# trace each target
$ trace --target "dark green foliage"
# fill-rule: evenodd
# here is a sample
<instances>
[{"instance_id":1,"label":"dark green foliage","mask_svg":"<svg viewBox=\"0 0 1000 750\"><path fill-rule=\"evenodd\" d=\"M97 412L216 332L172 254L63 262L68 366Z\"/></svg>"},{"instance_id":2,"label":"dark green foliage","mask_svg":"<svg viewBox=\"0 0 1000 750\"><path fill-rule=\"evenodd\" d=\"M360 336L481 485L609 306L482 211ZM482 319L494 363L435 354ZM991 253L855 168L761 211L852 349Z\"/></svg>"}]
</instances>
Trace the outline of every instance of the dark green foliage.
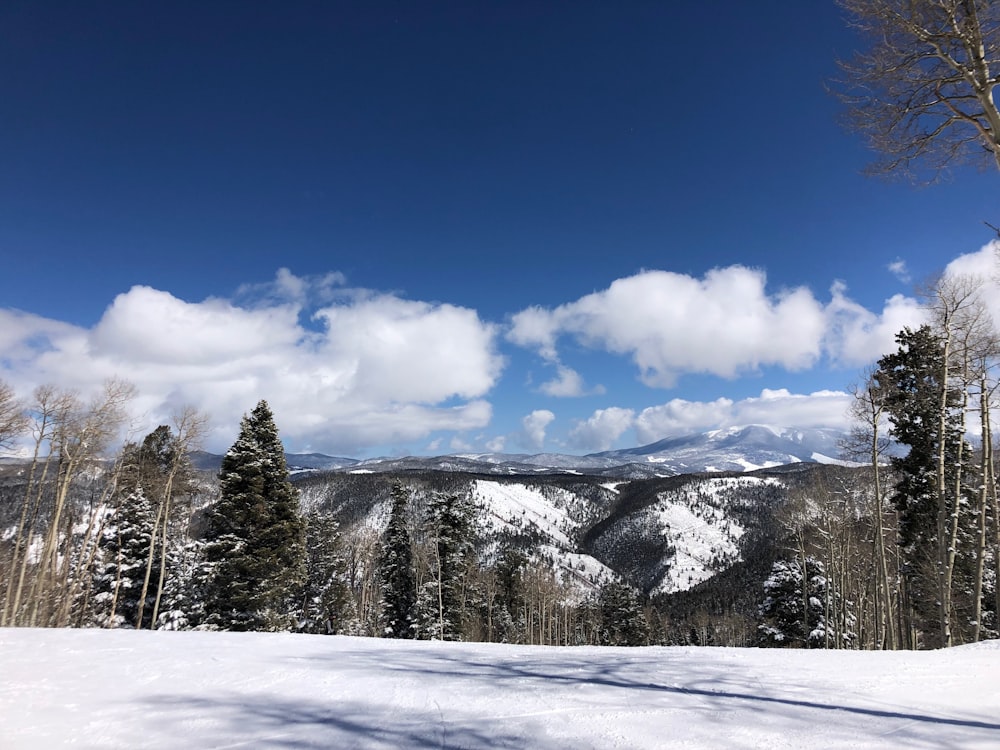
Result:
<instances>
[{"instance_id":1,"label":"dark green foliage","mask_svg":"<svg viewBox=\"0 0 1000 750\"><path fill-rule=\"evenodd\" d=\"M939 445L944 441L949 466L953 468L961 440L961 393L954 388L947 390L945 432L941 435L940 418L942 406L942 389L941 376L944 366L943 342L925 325L914 331L907 328L897 335L898 351L880 358L875 378L890 415L893 438L910 448L906 456L893 458L892 464L898 475L893 501L900 513L900 544L914 553L934 538L937 501L936 474Z\"/></svg>"},{"instance_id":2,"label":"dark green foliage","mask_svg":"<svg viewBox=\"0 0 1000 750\"><path fill-rule=\"evenodd\" d=\"M387 637L398 638L413 638L416 593L410 533L407 524L408 494L399 482L392 486L390 517L383 540L379 568L381 585L383 634Z\"/></svg>"},{"instance_id":3,"label":"dark green foliage","mask_svg":"<svg viewBox=\"0 0 1000 750\"><path fill-rule=\"evenodd\" d=\"M636 646L647 645L649 641L649 628L636 590L628 585L616 582L603 585L598 594L598 604L600 615L599 641L602 645L625 646Z\"/></svg>"},{"instance_id":4,"label":"dark green foliage","mask_svg":"<svg viewBox=\"0 0 1000 750\"><path fill-rule=\"evenodd\" d=\"M494 640L501 642L521 642L526 625L523 616L525 608L525 596L523 574L528 561L523 552L512 547L505 547L501 553L496 565L496 592L493 606L495 611Z\"/></svg>"},{"instance_id":5,"label":"dark green foliage","mask_svg":"<svg viewBox=\"0 0 1000 750\"><path fill-rule=\"evenodd\" d=\"M137 486L120 500L118 507L109 512L99 544L99 551L94 571L91 605L91 620L97 625L105 627L132 627L138 619L142 588L153 534L154 514L152 506L141 486ZM151 612L151 600L155 593L155 580L151 582L146 598L143 625Z\"/></svg>"},{"instance_id":6,"label":"dark green foliage","mask_svg":"<svg viewBox=\"0 0 1000 750\"><path fill-rule=\"evenodd\" d=\"M330 514L313 509L305 518L306 532L306 576L300 628L305 632L323 634L334 634L348 632L347 624L354 621L354 602L345 579L345 564L339 548L338 522Z\"/></svg>"},{"instance_id":7,"label":"dark green foliage","mask_svg":"<svg viewBox=\"0 0 1000 750\"><path fill-rule=\"evenodd\" d=\"M825 606L827 591L827 582L823 564L811 557L806 557L806 592L803 596L803 570L799 560L779 560L774 563L771 575L764 584L765 597L760 606L761 623L759 627L761 645L800 648L820 648L824 646L826 633Z\"/></svg>"},{"instance_id":8,"label":"dark green foliage","mask_svg":"<svg viewBox=\"0 0 1000 750\"><path fill-rule=\"evenodd\" d=\"M211 568L207 563L205 557L205 544L197 540L189 540L185 544L171 547L167 554L167 573L163 586L163 592L160 611L156 625L159 629L172 630L184 630L196 628L206 621L205 605L208 589L211 583Z\"/></svg>"},{"instance_id":9,"label":"dark green foliage","mask_svg":"<svg viewBox=\"0 0 1000 750\"><path fill-rule=\"evenodd\" d=\"M473 507L465 495L436 493L429 501L426 531L431 552L429 578L420 591L417 604L419 635L424 638L446 640L462 640L466 602L464 589L473 554Z\"/></svg>"},{"instance_id":10,"label":"dark green foliage","mask_svg":"<svg viewBox=\"0 0 1000 750\"><path fill-rule=\"evenodd\" d=\"M297 493L290 482L282 445L268 405L262 400L242 421L239 437L224 458L220 475L220 499L207 515L207 557L213 568L206 609L209 623L223 629L242 630L280 630L293 628L293 616L301 600L305 574L304 524L299 512Z\"/></svg>"},{"instance_id":11,"label":"dark green foliage","mask_svg":"<svg viewBox=\"0 0 1000 750\"><path fill-rule=\"evenodd\" d=\"M897 478L892 499L899 514L899 538L904 560L905 597L917 628L933 634L931 644L943 637L936 603L941 598L938 579L941 562L939 519L962 511L960 498L954 497L956 471L962 471L965 477L975 476L967 464L972 455L962 436L962 392L952 384L945 388L941 380L946 367L943 341L926 325L915 330L905 329L896 336L900 349L879 359L875 382L883 396L892 425L891 436L910 449L905 456L891 459ZM945 458L945 484L948 491L942 496L937 486L939 451L943 444Z\"/></svg>"}]
</instances>

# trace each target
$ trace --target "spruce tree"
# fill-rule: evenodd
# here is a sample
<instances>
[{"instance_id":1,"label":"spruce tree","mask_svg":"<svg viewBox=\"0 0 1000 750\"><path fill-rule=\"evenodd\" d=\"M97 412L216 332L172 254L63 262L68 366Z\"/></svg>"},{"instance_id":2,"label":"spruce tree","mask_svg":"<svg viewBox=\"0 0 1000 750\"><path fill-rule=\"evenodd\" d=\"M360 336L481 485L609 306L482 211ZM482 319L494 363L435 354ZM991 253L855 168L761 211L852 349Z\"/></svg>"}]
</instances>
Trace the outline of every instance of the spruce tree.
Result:
<instances>
[{"instance_id":1,"label":"spruce tree","mask_svg":"<svg viewBox=\"0 0 1000 750\"><path fill-rule=\"evenodd\" d=\"M207 594L212 581L212 567L205 560L205 542L198 540L189 540L181 545L173 545L168 549L166 564L167 574L161 588L162 594L161 607L155 627L167 630L186 630L196 628L205 623Z\"/></svg>"},{"instance_id":2,"label":"spruce tree","mask_svg":"<svg viewBox=\"0 0 1000 750\"><path fill-rule=\"evenodd\" d=\"M209 623L223 629L240 630L281 630L293 628L295 613L300 605L305 574L304 524L299 509L297 492L290 482L284 452L272 414L266 402L262 400L242 421L238 438L223 459L220 475L220 498L207 514L207 558L213 566L206 604Z\"/></svg>"},{"instance_id":3,"label":"spruce tree","mask_svg":"<svg viewBox=\"0 0 1000 750\"><path fill-rule=\"evenodd\" d=\"M471 536L473 531L472 508L468 498L459 495L436 493L428 504L427 530L430 548L430 577L420 590L417 604L419 633L423 638L446 640L462 640L465 610L464 584L472 556L473 545Z\"/></svg>"},{"instance_id":4,"label":"spruce tree","mask_svg":"<svg viewBox=\"0 0 1000 750\"><path fill-rule=\"evenodd\" d=\"M826 621L827 581L824 565L812 557L806 557L805 577L799 559L777 561L773 564L771 574L764 584L765 597L758 610L762 622L758 627L761 645L798 648L820 648L825 645L828 625ZM804 582L807 592L802 592Z\"/></svg>"},{"instance_id":5,"label":"spruce tree","mask_svg":"<svg viewBox=\"0 0 1000 750\"><path fill-rule=\"evenodd\" d=\"M392 486L390 517L383 539L379 569L381 582L383 635L393 638L413 638L414 610L416 602L416 594L410 534L407 523L408 496L401 484L397 482Z\"/></svg>"},{"instance_id":6,"label":"spruce tree","mask_svg":"<svg viewBox=\"0 0 1000 750\"><path fill-rule=\"evenodd\" d=\"M603 645L630 646L648 645L649 629L641 605L637 590L623 583L611 582L601 587L598 597L600 616L599 642Z\"/></svg>"},{"instance_id":7,"label":"spruce tree","mask_svg":"<svg viewBox=\"0 0 1000 750\"><path fill-rule=\"evenodd\" d=\"M493 605L495 612L494 639L500 642L515 643L523 642L526 625L524 618L525 605L524 570L528 562L524 553L512 546L505 546L500 553L495 567L496 589Z\"/></svg>"},{"instance_id":8,"label":"spruce tree","mask_svg":"<svg viewBox=\"0 0 1000 750\"><path fill-rule=\"evenodd\" d=\"M340 550L340 539L337 520L330 514L315 509L306 514L306 578L302 609L301 628L304 632L320 634L350 633L354 631L357 619L354 600L346 580L345 570L346 565Z\"/></svg>"},{"instance_id":9,"label":"spruce tree","mask_svg":"<svg viewBox=\"0 0 1000 750\"><path fill-rule=\"evenodd\" d=\"M926 645L945 646L945 636L938 607L942 599L940 584L948 540L941 520L965 512L963 498L952 491L957 476L972 476L972 471L962 470L972 454L962 437L962 399L960 390L952 383L941 380L947 364L942 339L926 325L915 330L905 329L897 335L898 351L880 358L875 376L877 384L883 394L892 425L892 436L909 449L905 456L892 458L892 464L897 476L893 501L899 514L899 537L904 559L903 574L911 628L927 635ZM939 470L943 471L944 481L940 483ZM943 485L948 491L942 494L939 488Z\"/></svg>"},{"instance_id":10,"label":"spruce tree","mask_svg":"<svg viewBox=\"0 0 1000 750\"><path fill-rule=\"evenodd\" d=\"M137 485L120 499L118 507L110 511L102 532L93 578L91 617L94 624L103 627L133 627L141 615L140 601L147 561L151 550L154 520L153 508L141 485Z\"/></svg>"}]
</instances>

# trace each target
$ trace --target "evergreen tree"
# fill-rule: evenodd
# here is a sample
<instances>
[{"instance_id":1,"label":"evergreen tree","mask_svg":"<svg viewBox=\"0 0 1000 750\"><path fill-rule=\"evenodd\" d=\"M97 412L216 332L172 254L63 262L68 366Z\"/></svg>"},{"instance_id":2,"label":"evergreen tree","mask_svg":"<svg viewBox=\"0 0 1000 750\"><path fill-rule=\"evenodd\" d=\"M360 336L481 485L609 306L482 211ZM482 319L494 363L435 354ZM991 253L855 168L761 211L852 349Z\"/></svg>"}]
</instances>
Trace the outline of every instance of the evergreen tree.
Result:
<instances>
[{"instance_id":1,"label":"evergreen tree","mask_svg":"<svg viewBox=\"0 0 1000 750\"><path fill-rule=\"evenodd\" d=\"M270 409L264 400L242 421L238 439L224 457L220 474L220 499L207 514L207 558L213 566L206 604L209 623L223 629L240 630L283 630L293 627L294 614L301 601L305 572L304 524L299 511L297 493L290 481L283 448Z\"/></svg>"},{"instance_id":2,"label":"evergreen tree","mask_svg":"<svg viewBox=\"0 0 1000 750\"><path fill-rule=\"evenodd\" d=\"M379 569L381 582L383 631L385 636L395 638L412 638L413 634L416 594L410 534L407 523L408 496L401 484L397 482L392 486L390 516L383 540Z\"/></svg>"},{"instance_id":3,"label":"evergreen tree","mask_svg":"<svg viewBox=\"0 0 1000 750\"><path fill-rule=\"evenodd\" d=\"M648 644L649 630L636 590L624 583L611 582L602 586L598 595L598 605L600 620L598 636L601 645L639 646Z\"/></svg>"},{"instance_id":4,"label":"evergreen tree","mask_svg":"<svg viewBox=\"0 0 1000 750\"><path fill-rule=\"evenodd\" d=\"M800 560L778 560L773 565L771 574L764 584L765 597L759 608L759 615L763 621L759 626L759 633L762 645L785 647L820 648L826 643L827 627L826 616L827 581L824 566L813 557L806 557L805 582ZM803 583L807 588L803 594Z\"/></svg>"},{"instance_id":5,"label":"evergreen tree","mask_svg":"<svg viewBox=\"0 0 1000 750\"><path fill-rule=\"evenodd\" d=\"M340 550L338 528L338 523L331 514L313 510L305 517L306 539L306 575L300 628L305 632L321 634L350 633L356 616L353 596L345 579L345 564Z\"/></svg>"},{"instance_id":6,"label":"evergreen tree","mask_svg":"<svg viewBox=\"0 0 1000 750\"><path fill-rule=\"evenodd\" d=\"M146 610L150 597L147 590L146 602L140 602L145 572L152 543L154 520L153 508L141 486L136 486L119 500L118 507L109 512L102 531L93 579L91 617L95 625L106 627L132 627L140 617L140 609ZM144 611L143 616L148 619L149 613Z\"/></svg>"},{"instance_id":7,"label":"evergreen tree","mask_svg":"<svg viewBox=\"0 0 1000 750\"><path fill-rule=\"evenodd\" d=\"M972 455L962 436L962 391L941 377L948 371L942 339L926 325L915 330L905 329L896 337L900 349L879 359L875 377L890 416L893 438L910 448L905 456L891 458L898 478L892 499L899 514L899 540L904 558L903 575L912 628L930 634L930 645L944 645L941 618L937 608L941 599L940 580L949 542L942 521L962 512L963 498L955 496L956 477L974 474L965 467Z\"/></svg>"},{"instance_id":8,"label":"evergreen tree","mask_svg":"<svg viewBox=\"0 0 1000 750\"><path fill-rule=\"evenodd\" d=\"M473 541L472 505L465 496L436 493L429 502L427 530L431 549L429 579L420 590L417 604L419 631L423 638L446 640L462 640L465 605L464 586L472 555Z\"/></svg>"},{"instance_id":9,"label":"evergreen tree","mask_svg":"<svg viewBox=\"0 0 1000 750\"><path fill-rule=\"evenodd\" d=\"M166 630L185 630L197 628L206 621L205 605L210 584L212 567L206 561L205 543L199 540L189 540L187 543L168 549L166 565L168 573L162 586L162 596L161 609L155 627Z\"/></svg>"},{"instance_id":10,"label":"evergreen tree","mask_svg":"<svg viewBox=\"0 0 1000 750\"><path fill-rule=\"evenodd\" d=\"M511 546L506 546L501 553L496 565L496 592L494 600L495 618L495 639L499 642L518 643L523 641L526 624L524 620L525 602L524 579L524 570L528 562L526 556L519 550Z\"/></svg>"}]
</instances>

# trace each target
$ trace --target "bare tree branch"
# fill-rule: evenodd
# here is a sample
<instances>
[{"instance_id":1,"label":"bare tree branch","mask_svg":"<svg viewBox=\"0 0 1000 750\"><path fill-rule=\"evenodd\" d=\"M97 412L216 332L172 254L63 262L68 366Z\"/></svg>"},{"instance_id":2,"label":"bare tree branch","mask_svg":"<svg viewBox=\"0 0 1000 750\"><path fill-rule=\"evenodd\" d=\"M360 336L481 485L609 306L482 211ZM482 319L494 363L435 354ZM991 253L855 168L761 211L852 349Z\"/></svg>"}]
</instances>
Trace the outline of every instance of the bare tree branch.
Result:
<instances>
[{"instance_id":1,"label":"bare tree branch","mask_svg":"<svg viewBox=\"0 0 1000 750\"><path fill-rule=\"evenodd\" d=\"M848 22L867 41L867 50L839 63L845 78L834 83L835 94L848 106L844 124L865 137L871 147L882 155L868 168L871 173L887 176L896 173L917 180L916 164L926 166L936 176L953 164L971 162L1000 169L1000 116L993 93L1000 80L1000 4L991 0L836 0L849 15Z\"/></svg>"}]
</instances>

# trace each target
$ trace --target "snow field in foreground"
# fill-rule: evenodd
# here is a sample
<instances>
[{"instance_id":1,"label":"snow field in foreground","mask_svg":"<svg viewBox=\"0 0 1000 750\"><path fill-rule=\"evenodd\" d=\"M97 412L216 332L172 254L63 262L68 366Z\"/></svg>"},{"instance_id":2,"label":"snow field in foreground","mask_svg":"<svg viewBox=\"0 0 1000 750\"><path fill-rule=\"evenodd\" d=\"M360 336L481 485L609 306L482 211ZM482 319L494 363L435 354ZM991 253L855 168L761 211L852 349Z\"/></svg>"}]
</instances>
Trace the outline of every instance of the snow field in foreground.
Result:
<instances>
[{"instance_id":1,"label":"snow field in foreground","mask_svg":"<svg viewBox=\"0 0 1000 750\"><path fill-rule=\"evenodd\" d=\"M1000 646L997 641L945 651L889 653L702 648L567 648L405 641L287 634L5 629L0 631L0 743L5 750L47 748L575 748L1000 748Z\"/></svg>"}]
</instances>

